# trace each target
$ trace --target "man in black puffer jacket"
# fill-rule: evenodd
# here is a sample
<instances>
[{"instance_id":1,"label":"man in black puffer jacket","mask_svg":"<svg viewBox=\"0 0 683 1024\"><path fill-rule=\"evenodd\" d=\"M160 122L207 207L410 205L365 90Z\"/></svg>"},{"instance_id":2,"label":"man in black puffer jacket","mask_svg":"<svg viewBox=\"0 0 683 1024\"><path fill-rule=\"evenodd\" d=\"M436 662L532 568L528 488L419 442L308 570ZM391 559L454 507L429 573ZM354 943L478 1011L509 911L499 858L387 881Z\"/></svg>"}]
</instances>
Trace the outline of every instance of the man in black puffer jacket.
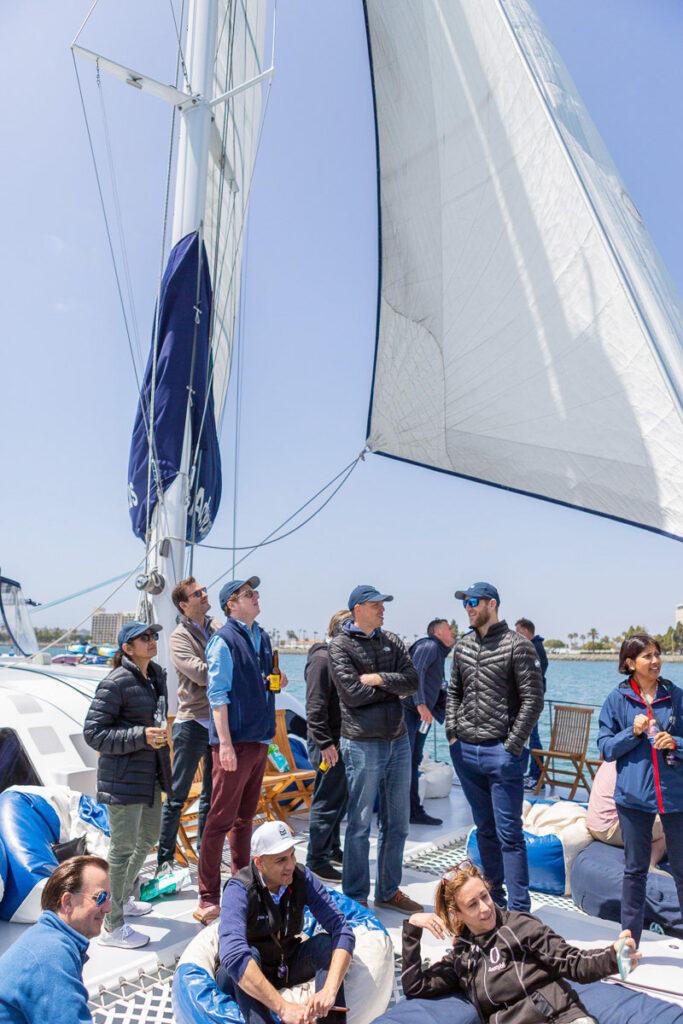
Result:
<instances>
[{"instance_id":1,"label":"man in black puffer jacket","mask_svg":"<svg viewBox=\"0 0 683 1024\"><path fill-rule=\"evenodd\" d=\"M417 673L404 646L396 636L381 629L384 616L384 602L394 599L369 585L360 585L351 592L348 606L354 617L345 622L329 643L329 667L340 698L341 716L341 751L347 778L349 803L344 849L342 885L345 894L367 906L370 886L369 859L369 835L375 797L379 791L380 834L378 846L375 903L409 915L423 908L400 890L403 851L409 827L410 749L400 698L416 692L418 685Z\"/></svg>"},{"instance_id":2,"label":"man in black puffer jacket","mask_svg":"<svg viewBox=\"0 0 683 1024\"><path fill-rule=\"evenodd\" d=\"M455 593L456 598L463 600L472 628L455 646L451 679L446 702L446 731L454 766L477 826L477 839L485 875L491 884L491 895L498 905L505 906L504 880L507 888L510 909L525 911L530 909L526 847L522 829L523 784L523 750L543 708L543 687L539 660L533 645L497 618L500 601L498 590L489 583L479 582Z\"/></svg>"}]
</instances>

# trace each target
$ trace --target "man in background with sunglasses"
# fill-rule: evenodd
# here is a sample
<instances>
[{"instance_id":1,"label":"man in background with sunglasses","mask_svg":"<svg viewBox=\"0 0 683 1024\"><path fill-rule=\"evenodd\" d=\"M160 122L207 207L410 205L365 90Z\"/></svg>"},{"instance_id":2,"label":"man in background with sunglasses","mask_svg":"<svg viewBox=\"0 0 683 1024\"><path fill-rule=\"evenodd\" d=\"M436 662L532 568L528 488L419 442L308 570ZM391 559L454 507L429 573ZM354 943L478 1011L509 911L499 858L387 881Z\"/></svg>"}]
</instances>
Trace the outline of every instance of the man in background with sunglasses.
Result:
<instances>
[{"instance_id":1,"label":"man in background with sunglasses","mask_svg":"<svg viewBox=\"0 0 683 1024\"><path fill-rule=\"evenodd\" d=\"M88 1006L88 993L83 983L82 974L90 940L100 934L105 914L111 911L108 863L100 857L87 855L67 859L57 866L45 883L41 896L42 913L38 921L24 932L0 959L0 1024L91 1024L92 1018Z\"/></svg>"},{"instance_id":2,"label":"man in background with sunglasses","mask_svg":"<svg viewBox=\"0 0 683 1024\"><path fill-rule=\"evenodd\" d=\"M204 760L204 772L198 811L197 846L199 847L211 801L212 781L212 760L209 739L209 720L211 716L207 694L207 675L206 646L220 625L208 615L210 605L206 587L200 587L192 575L176 584L171 598L179 613L179 620L169 639L170 656L178 678L178 707L172 730L173 756L172 793L164 803L157 856L157 875L172 870L180 817L200 761Z\"/></svg>"},{"instance_id":3,"label":"man in background with sunglasses","mask_svg":"<svg viewBox=\"0 0 683 1024\"><path fill-rule=\"evenodd\" d=\"M498 618L500 599L497 589L489 583L478 582L455 592L455 598L463 601L472 629L459 640L454 649L452 674L446 701L446 731L453 763L477 826L477 840L485 876L491 884L491 896L496 904L518 911L530 910L527 853L522 827L524 748L543 708L543 683L538 655L529 640L509 628L506 622ZM507 886L507 902L503 885Z\"/></svg>"}]
</instances>

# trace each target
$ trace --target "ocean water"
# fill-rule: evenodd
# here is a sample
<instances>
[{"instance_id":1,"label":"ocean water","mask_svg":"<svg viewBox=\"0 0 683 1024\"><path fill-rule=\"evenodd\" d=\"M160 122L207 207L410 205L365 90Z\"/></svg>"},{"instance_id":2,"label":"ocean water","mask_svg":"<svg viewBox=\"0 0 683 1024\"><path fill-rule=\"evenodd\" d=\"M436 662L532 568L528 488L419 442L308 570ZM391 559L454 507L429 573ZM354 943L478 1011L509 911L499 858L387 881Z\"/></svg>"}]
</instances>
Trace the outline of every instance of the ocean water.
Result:
<instances>
[{"instance_id":1,"label":"ocean water","mask_svg":"<svg viewBox=\"0 0 683 1024\"><path fill-rule=\"evenodd\" d=\"M562 703L566 702L594 707L588 755L598 757L597 739L599 710L607 695L623 678L617 671L617 662L592 661L551 661L547 675L546 705L539 721L539 730L543 747L549 743L551 728L551 702ZM304 669L306 662L306 655L281 655L280 663L290 680L291 690L303 703L305 699ZM448 760L448 746L443 726L433 725L427 740L426 752L440 760ZM664 663L662 676L683 687L683 663ZM451 659L446 664L447 675L450 675Z\"/></svg>"}]
</instances>

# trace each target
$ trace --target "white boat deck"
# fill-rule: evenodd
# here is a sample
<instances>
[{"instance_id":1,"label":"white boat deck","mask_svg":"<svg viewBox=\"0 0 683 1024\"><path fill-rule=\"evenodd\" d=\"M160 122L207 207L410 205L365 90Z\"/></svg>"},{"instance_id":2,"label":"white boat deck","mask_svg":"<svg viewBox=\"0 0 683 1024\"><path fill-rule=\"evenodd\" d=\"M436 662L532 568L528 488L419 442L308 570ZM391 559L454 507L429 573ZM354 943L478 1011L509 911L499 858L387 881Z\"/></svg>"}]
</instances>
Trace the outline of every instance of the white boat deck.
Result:
<instances>
[{"instance_id":1,"label":"white boat deck","mask_svg":"<svg viewBox=\"0 0 683 1024\"><path fill-rule=\"evenodd\" d=\"M154 913L133 922L135 927L150 934L152 943L140 951L120 951L91 944L91 958L85 969L85 979L93 998L93 1013L96 1024L124 1024L129 1021L172 1022L170 979L175 962L189 941L202 928L190 916L198 901L195 887L186 892L158 902ZM405 850L402 890L431 909L438 873L462 856L465 837L472 823L470 810L458 786L454 784L448 798L428 801L429 813L444 819L443 827L412 826ZM642 939L643 961L631 977L629 987L646 991L683 1006L683 941L645 931ZM620 929L618 924L589 917L573 905L569 898L532 894L532 911L570 941L580 946L602 945L615 940ZM377 907L375 912L390 933L396 956L400 955L403 914ZM294 839L298 861L305 862L308 833L306 815L293 818L297 830ZM432 960L441 957L448 946L424 932L423 947ZM374 826L371 841L371 876L374 881L377 834ZM421 863L422 871L410 864L417 860Z\"/></svg>"},{"instance_id":2,"label":"white boat deck","mask_svg":"<svg viewBox=\"0 0 683 1024\"><path fill-rule=\"evenodd\" d=\"M0 665L0 718L6 728L15 729L37 774L49 785L65 785L95 795L96 755L82 742L81 724L97 683L107 669L90 666L42 666L13 660ZM157 902L153 913L132 923L151 937L151 943L137 952L92 945L84 974L92 1000L95 1024L126 1024L133 1021L172 1024L170 982L177 959L201 927L191 916L197 904L197 888ZM428 812L443 819L443 827L411 826L405 851L402 890L430 908L438 875L464 855L464 841L472 822L470 809L458 785L452 785L448 798L428 800ZM683 1005L683 942L645 932L642 942L644 961L632 975L632 984ZM532 893L532 910L572 941L591 945L615 939L619 925L589 918L565 898ZM391 935L396 954L400 954L403 915L379 907L375 911ZM292 818L297 831L294 840L299 861L305 862L309 820L303 815ZM25 926L0 922L0 954L17 938ZM446 947L425 934L424 946L432 958L439 957ZM374 827L371 838L371 876L374 880L377 835ZM230 856L226 849L226 878Z\"/></svg>"}]
</instances>

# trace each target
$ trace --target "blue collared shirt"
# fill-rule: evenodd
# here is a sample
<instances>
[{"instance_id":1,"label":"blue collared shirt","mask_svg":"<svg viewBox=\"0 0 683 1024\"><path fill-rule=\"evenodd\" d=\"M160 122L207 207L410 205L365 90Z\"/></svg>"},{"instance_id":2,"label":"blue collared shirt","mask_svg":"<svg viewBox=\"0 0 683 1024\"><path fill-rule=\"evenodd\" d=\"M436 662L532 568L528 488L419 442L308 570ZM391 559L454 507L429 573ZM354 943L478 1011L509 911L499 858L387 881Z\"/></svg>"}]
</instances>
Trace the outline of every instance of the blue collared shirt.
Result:
<instances>
[{"instance_id":1,"label":"blue collared shirt","mask_svg":"<svg viewBox=\"0 0 683 1024\"><path fill-rule=\"evenodd\" d=\"M223 706L230 703L229 695L232 688L233 670L234 665L232 655L224 638L214 633L206 648L206 657L208 669L207 676L207 695L211 708ZM257 656L260 652L261 642L261 632L258 624L255 620L251 628L239 620L234 620L248 636Z\"/></svg>"}]
</instances>

